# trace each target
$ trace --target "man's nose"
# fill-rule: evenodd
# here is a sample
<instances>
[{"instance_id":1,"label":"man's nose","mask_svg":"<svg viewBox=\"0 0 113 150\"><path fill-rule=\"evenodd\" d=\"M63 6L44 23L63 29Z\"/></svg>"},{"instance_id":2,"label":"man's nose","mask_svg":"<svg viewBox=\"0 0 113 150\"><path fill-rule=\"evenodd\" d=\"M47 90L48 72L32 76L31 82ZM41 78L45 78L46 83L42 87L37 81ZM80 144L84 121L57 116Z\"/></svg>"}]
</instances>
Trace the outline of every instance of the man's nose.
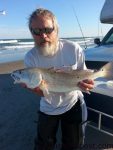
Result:
<instances>
[{"instance_id":1,"label":"man's nose","mask_svg":"<svg viewBox=\"0 0 113 150\"><path fill-rule=\"evenodd\" d=\"M45 38L47 37L47 34L46 33L42 33L41 32L40 37Z\"/></svg>"}]
</instances>

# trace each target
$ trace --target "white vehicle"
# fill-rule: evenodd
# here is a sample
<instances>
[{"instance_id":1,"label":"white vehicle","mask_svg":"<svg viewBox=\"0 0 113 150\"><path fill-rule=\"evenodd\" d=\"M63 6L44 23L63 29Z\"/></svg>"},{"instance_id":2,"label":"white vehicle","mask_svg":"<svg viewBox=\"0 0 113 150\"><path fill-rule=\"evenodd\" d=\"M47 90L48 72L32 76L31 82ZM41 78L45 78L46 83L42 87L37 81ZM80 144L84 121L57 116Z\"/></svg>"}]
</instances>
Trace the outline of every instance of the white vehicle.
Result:
<instances>
[{"instance_id":1,"label":"white vehicle","mask_svg":"<svg viewBox=\"0 0 113 150\"><path fill-rule=\"evenodd\" d=\"M98 123L98 127L97 128L101 131L109 134L113 136L113 81L108 81L110 80L104 81L101 79L103 78L99 78L96 82L95 80L95 88L92 90L96 90L97 93L93 93L93 91L90 95L86 94L83 95L85 95L86 103L90 112L89 115L89 119L94 121L94 122ZM102 41L98 38L95 39L94 42L97 46L93 48L89 48L85 50L86 62L87 67L93 69L98 69L100 68L107 63L111 61L113 61L113 28L111 28L102 40ZM113 24L113 10L112 12L113 6L113 0L106 0L103 7L101 11L100 18L101 23ZM110 83L112 82L111 86L108 85L108 83ZM104 128L105 130L102 129L102 126L106 127ZM107 132L110 131L109 133Z\"/></svg>"},{"instance_id":2,"label":"white vehicle","mask_svg":"<svg viewBox=\"0 0 113 150\"><path fill-rule=\"evenodd\" d=\"M101 42L99 38L94 39L94 43L98 45L97 46L93 48L90 48L85 50L86 60L91 61L102 61L104 62L113 61L113 27L112 27L105 36L102 40Z\"/></svg>"},{"instance_id":3,"label":"white vehicle","mask_svg":"<svg viewBox=\"0 0 113 150\"><path fill-rule=\"evenodd\" d=\"M105 36L101 42L99 38L98 38L94 40L94 43L98 45L97 46L93 48L87 49L85 53L86 55L86 60L91 61L96 61L97 63L97 61L101 62L99 61L104 62L113 61L113 29L112 27ZM112 24L113 24L113 10L112 12L113 6L113 0L105 0L105 2L102 8L100 15L100 19L101 23Z\"/></svg>"}]
</instances>

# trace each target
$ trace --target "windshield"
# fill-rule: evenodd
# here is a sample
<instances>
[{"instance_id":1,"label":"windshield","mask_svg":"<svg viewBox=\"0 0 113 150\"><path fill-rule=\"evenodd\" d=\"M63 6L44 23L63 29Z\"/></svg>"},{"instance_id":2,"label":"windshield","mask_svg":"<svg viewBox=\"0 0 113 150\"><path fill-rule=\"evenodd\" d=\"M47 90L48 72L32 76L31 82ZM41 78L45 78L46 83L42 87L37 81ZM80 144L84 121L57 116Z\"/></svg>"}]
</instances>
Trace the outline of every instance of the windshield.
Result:
<instances>
[{"instance_id":1,"label":"windshield","mask_svg":"<svg viewBox=\"0 0 113 150\"><path fill-rule=\"evenodd\" d=\"M106 34L101 43L101 45L104 45L113 44L113 28L111 28L109 32Z\"/></svg>"}]
</instances>

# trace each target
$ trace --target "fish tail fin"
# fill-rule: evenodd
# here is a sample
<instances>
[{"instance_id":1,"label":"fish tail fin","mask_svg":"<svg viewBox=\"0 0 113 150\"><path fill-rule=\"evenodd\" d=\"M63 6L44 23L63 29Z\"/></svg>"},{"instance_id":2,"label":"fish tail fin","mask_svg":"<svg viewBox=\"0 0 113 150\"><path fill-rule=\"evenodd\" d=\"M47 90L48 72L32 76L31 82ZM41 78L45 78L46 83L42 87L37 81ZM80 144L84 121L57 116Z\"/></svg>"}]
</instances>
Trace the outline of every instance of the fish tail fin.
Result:
<instances>
[{"instance_id":1,"label":"fish tail fin","mask_svg":"<svg viewBox=\"0 0 113 150\"><path fill-rule=\"evenodd\" d=\"M110 62L105 65L100 69L101 75L102 77L113 80L113 62Z\"/></svg>"}]
</instances>

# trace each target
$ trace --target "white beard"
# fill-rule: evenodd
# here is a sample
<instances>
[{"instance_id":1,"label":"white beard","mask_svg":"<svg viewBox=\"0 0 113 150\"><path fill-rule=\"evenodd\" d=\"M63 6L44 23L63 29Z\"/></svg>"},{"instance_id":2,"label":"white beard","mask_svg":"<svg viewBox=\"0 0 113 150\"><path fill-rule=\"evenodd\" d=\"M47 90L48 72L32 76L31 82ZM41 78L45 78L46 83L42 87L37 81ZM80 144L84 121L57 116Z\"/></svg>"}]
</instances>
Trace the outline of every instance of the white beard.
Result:
<instances>
[{"instance_id":1,"label":"white beard","mask_svg":"<svg viewBox=\"0 0 113 150\"><path fill-rule=\"evenodd\" d=\"M41 47L42 46L38 47L40 46L36 46L38 49L41 55L46 56L54 56L57 52L58 51L57 42L55 44L51 44L47 43L46 45Z\"/></svg>"}]
</instances>

